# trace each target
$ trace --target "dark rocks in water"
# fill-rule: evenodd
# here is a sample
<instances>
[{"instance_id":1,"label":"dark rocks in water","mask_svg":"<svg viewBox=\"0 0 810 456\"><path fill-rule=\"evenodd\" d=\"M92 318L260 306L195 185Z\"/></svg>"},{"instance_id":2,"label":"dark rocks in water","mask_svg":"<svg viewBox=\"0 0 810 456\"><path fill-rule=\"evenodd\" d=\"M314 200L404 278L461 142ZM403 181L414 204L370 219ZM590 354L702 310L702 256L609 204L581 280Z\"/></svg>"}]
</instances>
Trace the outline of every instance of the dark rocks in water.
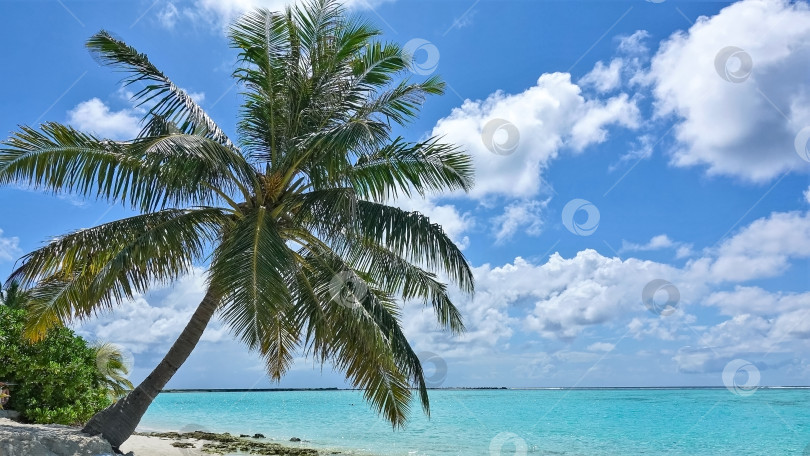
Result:
<instances>
[{"instance_id":1,"label":"dark rocks in water","mask_svg":"<svg viewBox=\"0 0 810 456\"><path fill-rule=\"evenodd\" d=\"M301 442L301 439L296 437L293 437L289 439L291 440L289 441L294 442Z\"/></svg>"},{"instance_id":2,"label":"dark rocks in water","mask_svg":"<svg viewBox=\"0 0 810 456\"><path fill-rule=\"evenodd\" d=\"M242 438L251 437L248 434L241 434L238 436Z\"/></svg>"},{"instance_id":3,"label":"dark rocks in water","mask_svg":"<svg viewBox=\"0 0 810 456\"><path fill-rule=\"evenodd\" d=\"M254 440L255 439L264 438L266 437L264 435L260 433L257 433L253 435Z\"/></svg>"}]
</instances>

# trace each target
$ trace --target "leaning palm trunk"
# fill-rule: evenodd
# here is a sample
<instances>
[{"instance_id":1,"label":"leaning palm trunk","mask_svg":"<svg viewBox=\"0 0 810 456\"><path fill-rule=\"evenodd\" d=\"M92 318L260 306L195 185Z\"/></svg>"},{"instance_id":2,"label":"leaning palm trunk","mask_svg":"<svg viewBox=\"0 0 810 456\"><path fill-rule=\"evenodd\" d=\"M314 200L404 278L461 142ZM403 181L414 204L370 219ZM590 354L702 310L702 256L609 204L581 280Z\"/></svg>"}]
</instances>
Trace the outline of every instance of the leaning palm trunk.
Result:
<instances>
[{"instance_id":1,"label":"leaning palm trunk","mask_svg":"<svg viewBox=\"0 0 810 456\"><path fill-rule=\"evenodd\" d=\"M117 451L121 444L131 436L146 411L154 399L168 382L189 356L200 339L205 329L217 308L218 299L210 289L192 316L189 322L163 359L145 380L124 397L106 409L96 414L85 426L82 431L91 435L102 435Z\"/></svg>"}]
</instances>

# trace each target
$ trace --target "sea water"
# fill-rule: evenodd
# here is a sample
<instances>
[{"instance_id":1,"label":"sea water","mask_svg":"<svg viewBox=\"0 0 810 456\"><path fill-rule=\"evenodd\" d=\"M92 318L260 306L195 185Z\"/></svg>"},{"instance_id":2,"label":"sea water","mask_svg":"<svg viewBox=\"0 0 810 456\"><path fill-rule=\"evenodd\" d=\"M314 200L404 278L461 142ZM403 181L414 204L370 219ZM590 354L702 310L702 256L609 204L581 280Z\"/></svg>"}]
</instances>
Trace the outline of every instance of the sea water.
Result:
<instances>
[{"instance_id":1,"label":"sea water","mask_svg":"<svg viewBox=\"0 0 810 456\"><path fill-rule=\"evenodd\" d=\"M477 456L547 455L568 456L668 455L675 456L783 456L810 456L810 389L761 389L740 395L725 389L539 389L535 390L434 390L430 391L431 415L428 419L414 401L410 420L404 429L394 430L364 402L362 392L346 390L317 391L161 393L143 418L139 430L203 430L251 435L260 433L273 440L287 444L292 437L303 439L301 445L356 455L401 456Z\"/></svg>"}]
</instances>

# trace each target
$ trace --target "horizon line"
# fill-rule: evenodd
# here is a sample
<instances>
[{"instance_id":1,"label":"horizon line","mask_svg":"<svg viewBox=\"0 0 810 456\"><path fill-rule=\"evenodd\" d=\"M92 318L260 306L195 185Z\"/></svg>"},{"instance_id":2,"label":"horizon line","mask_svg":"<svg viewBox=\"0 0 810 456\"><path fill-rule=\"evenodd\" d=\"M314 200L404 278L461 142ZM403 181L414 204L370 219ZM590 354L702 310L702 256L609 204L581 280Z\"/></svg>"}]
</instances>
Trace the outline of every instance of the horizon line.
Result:
<instances>
[{"instance_id":1,"label":"horizon line","mask_svg":"<svg viewBox=\"0 0 810 456\"><path fill-rule=\"evenodd\" d=\"M727 386L719 386L616 386L566 387L508 387L502 386L494 387L440 387L426 388L433 391L446 390L620 390L660 390L665 389L669 390L690 389L727 389ZM361 391L361 388L321 387L323 388L173 388L161 390L162 393L205 392L283 392L306 391ZM773 385L771 386L760 386L756 389L810 389L810 385Z\"/></svg>"}]
</instances>

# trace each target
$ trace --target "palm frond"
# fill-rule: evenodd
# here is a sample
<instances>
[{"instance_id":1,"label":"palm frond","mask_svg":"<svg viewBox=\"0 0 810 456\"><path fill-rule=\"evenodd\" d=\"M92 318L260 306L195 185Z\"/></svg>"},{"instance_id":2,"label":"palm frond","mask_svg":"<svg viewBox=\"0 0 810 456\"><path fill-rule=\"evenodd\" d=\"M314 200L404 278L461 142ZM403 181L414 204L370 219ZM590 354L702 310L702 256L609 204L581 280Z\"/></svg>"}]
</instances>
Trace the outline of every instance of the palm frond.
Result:
<instances>
[{"instance_id":1,"label":"palm frond","mask_svg":"<svg viewBox=\"0 0 810 456\"><path fill-rule=\"evenodd\" d=\"M292 256L279 232L276 222L263 206L239 220L226 232L220 245L216 248L210 269L212 286L224 292L221 302L221 316L234 334L249 348L260 352L268 362L268 368L272 375L279 377L286 371L292 360L292 349L298 338L295 326L285 320L291 305L290 295L284 277L293 266Z\"/></svg>"},{"instance_id":2,"label":"palm frond","mask_svg":"<svg viewBox=\"0 0 810 456\"><path fill-rule=\"evenodd\" d=\"M429 401L420 362L401 330L397 305L390 295L375 286L368 277L350 267L327 249L313 246L317 253L302 253L306 266L306 274L302 274L295 283L300 315L307 321L306 344L309 351L323 360L330 360L334 366L346 373L348 379L357 387L364 389L364 396L395 426L402 426L408 414L411 387L417 386L424 410L429 411ZM350 282L364 283L368 291L356 297L352 304L336 299L334 287L335 276Z\"/></svg>"},{"instance_id":3,"label":"palm frond","mask_svg":"<svg viewBox=\"0 0 810 456\"><path fill-rule=\"evenodd\" d=\"M361 197L382 201L395 198L401 195L410 196L413 190L420 195L456 190L467 191L472 188L474 172L471 158L453 145L439 143L437 138L432 138L427 141L416 143L408 143L399 138L375 153L361 156L348 172L348 178Z\"/></svg>"},{"instance_id":4,"label":"palm frond","mask_svg":"<svg viewBox=\"0 0 810 456\"><path fill-rule=\"evenodd\" d=\"M359 232L361 236L388 247L392 251L413 263L422 265L431 270L439 270L447 274L462 291L470 292L474 291L474 279L470 268L462 252L446 234L440 225L432 223L429 218L418 212L408 212L398 208L374 202L360 200L358 204L358 214Z\"/></svg>"},{"instance_id":5,"label":"palm frond","mask_svg":"<svg viewBox=\"0 0 810 456\"><path fill-rule=\"evenodd\" d=\"M127 377L132 366L132 360L127 358L122 347L112 343L106 342L98 342L91 346L95 352L96 364L98 371L102 375L104 384L111 399L118 399L134 388L133 384Z\"/></svg>"},{"instance_id":6,"label":"palm frond","mask_svg":"<svg viewBox=\"0 0 810 456\"><path fill-rule=\"evenodd\" d=\"M204 135L230 148L235 148L228 137L198 104L184 91L178 87L149 61L146 55L141 53L121 40L102 30L87 41L86 46L105 64L117 67L129 75L124 80L125 86L140 82L146 83L145 87L135 93L134 100L140 105L153 104L143 118L147 121L142 131L141 137L154 128L153 123L167 120L177 125L182 133Z\"/></svg>"},{"instance_id":7,"label":"palm frond","mask_svg":"<svg viewBox=\"0 0 810 456\"><path fill-rule=\"evenodd\" d=\"M447 292L447 285L439 281L436 275L412 264L383 245L363 240L355 242L347 242L348 250L339 254L353 268L360 271L389 294L399 296L404 300L417 299L432 307L440 324L456 334L462 333L465 329L460 311L454 305Z\"/></svg>"},{"instance_id":8,"label":"palm frond","mask_svg":"<svg viewBox=\"0 0 810 456\"><path fill-rule=\"evenodd\" d=\"M198 208L189 210L168 210L131 217L75 232L55 239L47 245L24 256L20 267L12 273L8 281L16 281L29 290L30 300L26 303L29 335L37 340L52 326L88 317L103 310L112 308L114 303L132 297L134 293L146 291L153 283L169 282L190 271L195 261L202 259L207 245L214 242L231 218L219 208Z\"/></svg>"},{"instance_id":9,"label":"palm frond","mask_svg":"<svg viewBox=\"0 0 810 456\"><path fill-rule=\"evenodd\" d=\"M38 130L24 126L10 138L0 144L0 184L14 183L59 193L71 193L86 197L100 198L112 203L124 202L144 212L154 211L157 207L211 204L227 193L245 188L239 183L255 181L255 173L239 154L207 138L192 135L174 134L144 138L131 142L119 142L104 140L57 123L46 123Z\"/></svg>"}]
</instances>

